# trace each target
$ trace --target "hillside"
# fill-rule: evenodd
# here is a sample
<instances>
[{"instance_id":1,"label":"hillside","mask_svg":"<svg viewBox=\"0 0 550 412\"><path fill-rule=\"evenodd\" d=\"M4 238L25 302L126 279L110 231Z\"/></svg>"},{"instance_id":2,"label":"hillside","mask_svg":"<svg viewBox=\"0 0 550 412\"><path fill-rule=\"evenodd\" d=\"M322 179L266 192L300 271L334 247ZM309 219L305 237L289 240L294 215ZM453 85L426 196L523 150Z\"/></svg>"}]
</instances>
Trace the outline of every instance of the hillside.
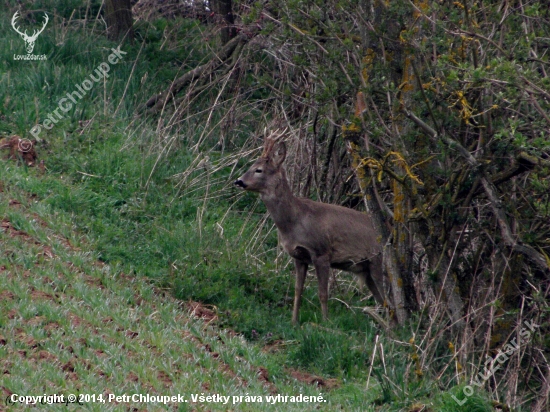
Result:
<instances>
[{"instance_id":1,"label":"hillside","mask_svg":"<svg viewBox=\"0 0 550 412\"><path fill-rule=\"evenodd\" d=\"M3 397L2 410L22 410L26 402L37 402L41 409L49 402L76 402L85 410L280 410L282 401L286 410L333 410L335 403L329 402L331 381L289 369L275 368L270 374L265 366L276 362L268 352L246 342L240 335L210 325L216 317L213 311L198 303L177 301L168 291L157 288L143 277L126 275L120 269L99 261L87 238L75 230L69 218L46 207L35 194L18 189L13 180L18 171L9 168L14 165L2 161L2 179L0 183L0 317L1 321L0 352L1 385ZM290 402L290 396L318 396L323 393L323 402ZM66 410L66 405L49 405L47 410ZM289 396L285 401L276 395Z\"/></svg>"}]
</instances>

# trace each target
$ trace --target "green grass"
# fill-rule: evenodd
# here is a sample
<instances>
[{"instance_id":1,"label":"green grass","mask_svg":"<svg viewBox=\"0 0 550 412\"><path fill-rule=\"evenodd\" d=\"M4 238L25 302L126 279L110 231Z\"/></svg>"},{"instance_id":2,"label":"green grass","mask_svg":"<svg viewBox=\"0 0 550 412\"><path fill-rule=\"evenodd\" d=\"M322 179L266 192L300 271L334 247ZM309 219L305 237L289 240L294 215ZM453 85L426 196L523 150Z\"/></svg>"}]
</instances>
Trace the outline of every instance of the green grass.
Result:
<instances>
[{"instance_id":1,"label":"green grass","mask_svg":"<svg viewBox=\"0 0 550 412\"><path fill-rule=\"evenodd\" d=\"M329 304L330 321L321 323L315 276L308 277L301 314L301 328L290 325L294 281L288 258L278 254L276 234L256 196L238 193L230 184L247 160L229 161L230 155L217 152L215 139L204 141L197 152L189 148L200 139L200 127L176 133L160 132L155 123L134 116L137 106L185 69L203 60L205 51L197 21L162 21L141 24L136 30L140 42L122 47L129 54L111 70L108 81L96 85L56 126L40 135L39 158L45 162L45 174L11 160L0 160L0 218L27 235L11 236L9 231L0 231L0 332L5 343L0 348L2 374L0 385L8 392L30 395L46 393L185 394L268 395L271 389L258 376L259 367L267 369L270 383L283 395L325 395L326 403L284 405L284 410L404 410L419 402L439 411L458 411L448 393L432 384L429 378L417 381L409 351L388 337L359 309L368 304L349 276L338 280ZM13 41L0 44L0 100L3 104L0 133L28 136L28 130L58 106L58 100L89 75L117 45L107 41L89 12L86 24L70 26L65 34L53 20L37 42L35 53L48 54L46 62L12 61L13 47L22 52L22 43L7 24L0 33ZM182 301L200 301L214 311L218 320L209 324L189 318ZM291 378L294 370L306 371L338 385L329 391ZM43 8L68 19L75 2L61 1ZM179 410L228 410L221 404L179 404ZM237 410L281 410L281 405L242 403ZM376 334L381 335L385 359L377 352L367 389ZM118 406L86 403L87 410L120 410ZM233 143L245 140L254 125L242 126ZM210 156L210 170L194 169L198 158ZM397 341L408 341L411 335L408 330L395 330ZM158 154L161 139L172 139L171 149ZM486 411L483 395L475 395L471 401ZM170 33L173 42L161 50L165 33ZM2 18L8 22L16 7L3 12ZM79 17L83 19L87 8L78 6ZM85 128L78 121L92 120ZM145 409L156 410L157 406L141 405Z\"/></svg>"},{"instance_id":2,"label":"green grass","mask_svg":"<svg viewBox=\"0 0 550 412\"><path fill-rule=\"evenodd\" d=\"M178 301L156 287L146 277L126 275L120 266L102 264L97 253L91 248L92 239L76 232L72 217L27 197L26 193L15 187L3 191L0 203L0 213L5 224L0 236L2 251L0 255L1 329L0 361L3 372L0 383L10 393L30 395L61 393L131 394L135 393L163 395L183 394L191 403L190 394L211 393L263 396L270 395L270 388L259 378L257 371L262 367L269 371L269 380L281 394L314 396L319 394L319 388L293 380L280 364L277 356L266 353L259 347L230 332L191 319ZM327 404L318 404L327 411L346 398L334 392L335 399L326 394ZM96 404L87 402L85 410L119 410L115 404ZM317 410L317 404L285 405L285 409ZM261 410L280 410L279 406L263 403ZM240 410L256 410L254 404L242 403ZM228 410L223 405L207 405L208 410ZM145 405L147 410L158 410L157 406ZM187 404L180 404L178 410L187 410ZM62 410L62 406L51 406L51 410ZM2 176L6 177L10 171L4 168ZM16 198L21 204L8 204ZM69 238L61 233L72 233ZM363 408L369 408L363 399ZM11 228L6 229L7 220Z\"/></svg>"}]
</instances>

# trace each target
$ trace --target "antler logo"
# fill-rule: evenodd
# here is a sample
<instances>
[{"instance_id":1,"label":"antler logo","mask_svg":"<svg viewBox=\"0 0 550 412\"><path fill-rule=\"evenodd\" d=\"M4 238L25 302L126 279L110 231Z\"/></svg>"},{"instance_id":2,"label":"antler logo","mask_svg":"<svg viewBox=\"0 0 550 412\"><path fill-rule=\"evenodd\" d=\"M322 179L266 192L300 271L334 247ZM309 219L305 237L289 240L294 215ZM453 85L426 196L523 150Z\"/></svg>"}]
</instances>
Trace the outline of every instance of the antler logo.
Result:
<instances>
[{"instance_id":1,"label":"antler logo","mask_svg":"<svg viewBox=\"0 0 550 412\"><path fill-rule=\"evenodd\" d=\"M41 34L45 28L49 20L48 14L44 13L45 19L42 28L39 30L34 30L33 34L30 37L27 33L25 29L24 33L20 31L16 25L16 21L19 16L19 10L13 16L11 23L14 30L19 34L20 34L25 42L25 46L28 54L32 54L35 44L35 42L39 34Z\"/></svg>"}]
</instances>

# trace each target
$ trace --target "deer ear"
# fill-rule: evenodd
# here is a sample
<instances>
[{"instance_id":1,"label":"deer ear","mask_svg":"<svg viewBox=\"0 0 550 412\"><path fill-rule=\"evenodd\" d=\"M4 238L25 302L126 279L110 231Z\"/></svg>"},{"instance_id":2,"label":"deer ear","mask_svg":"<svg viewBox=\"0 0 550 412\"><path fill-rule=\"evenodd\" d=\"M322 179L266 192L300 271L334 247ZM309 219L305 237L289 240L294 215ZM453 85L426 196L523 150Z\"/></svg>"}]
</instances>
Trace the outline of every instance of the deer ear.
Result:
<instances>
[{"instance_id":1,"label":"deer ear","mask_svg":"<svg viewBox=\"0 0 550 412\"><path fill-rule=\"evenodd\" d=\"M273 164L277 167L278 167L284 162L286 155L286 145L283 143L285 142L281 142L274 148L272 158Z\"/></svg>"}]
</instances>

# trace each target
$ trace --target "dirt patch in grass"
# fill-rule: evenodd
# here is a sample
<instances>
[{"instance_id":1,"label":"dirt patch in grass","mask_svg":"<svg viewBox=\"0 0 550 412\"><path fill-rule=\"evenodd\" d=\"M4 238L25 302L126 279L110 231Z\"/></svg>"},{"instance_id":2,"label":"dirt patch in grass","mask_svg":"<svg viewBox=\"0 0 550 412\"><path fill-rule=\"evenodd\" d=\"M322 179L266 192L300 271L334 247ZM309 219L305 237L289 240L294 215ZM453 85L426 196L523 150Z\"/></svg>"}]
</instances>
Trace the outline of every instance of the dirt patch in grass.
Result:
<instances>
[{"instance_id":1,"label":"dirt patch in grass","mask_svg":"<svg viewBox=\"0 0 550 412\"><path fill-rule=\"evenodd\" d=\"M164 371L159 371L157 374L157 378L162 382L164 386L169 387L173 384L173 382L169 374Z\"/></svg>"},{"instance_id":2,"label":"dirt patch in grass","mask_svg":"<svg viewBox=\"0 0 550 412\"><path fill-rule=\"evenodd\" d=\"M54 363L58 360L56 356L45 350L41 350L37 352L36 352L30 356L38 360L43 361L50 363Z\"/></svg>"},{"instance_id":3,"label":"dirt patch in grass","mask_svg":"<svg viewBox=\"0 0 550 412\"><path fill-rule=\"evenodd\" d=\"M4 218L0 223L0 229L5 232L7 232L9 236L13 238L18 237L22 237L24 240L29 242L32 241L32 237L26 233L26 232L15 229L11 222L8 219ZM38 244L37 242L33 242L34 244Z\"/></svg>"},{"instance_id":4,"label":"dirt patch in grass","mask_svg":"<svg viewBox=\"0 0 550 412\"><path fill-rule=\"evenodd\" d=\"M20 160L24 162L27 166L35 166L37 159L37 154L35 148L35 142L28 139L24 139L14 134L12 137L0 139L0 149L5 149L8 153L8 158L15 160Z\"/></svg>"},{"instance_id":5,"label":"dirt patch in grass","mask_svg":"<svg viewBox=\"0 0 550 412\"><path fill-rule=\"evenodd\" d=\"M76 252L81 250L80 248L73 246L69 240L65 237L53 232L49 225L36 213L32 213L32 218L40 227L50 230L49 237L57 240L67 249L72 252ZM35 194L31 194L27 196L31 200L35 200L39 197Z\"/></svg>"},{"instance_id":6,"label":"dirt patch in grass","mask_svg":"<svg viewBox=\"0 0 550 412\"><path fill-rule=\"evenodd\" d=\"M208 323L217 321L218 319L216 312L200 302L192 301L186 302L186 306L189 311L191 316L197 318L203 319L204 321Z\"/></svg>"},{"instance_id":7,"label":"dirt patch in grass","mask_svg":"<svg viewBox=\"0 0 550 412\"><path fill-rule=\"evenodd\" d=\"M21 204L18 200L12 199L10 200L9 200L8 204L10 207L14 207L17 208L21 206Z\"/></svg>"},{"instance_id":8,"label":"dirt patch in grass","mask_svg":"<svg viewBox=\"0 0 550 412\"><path fill-rule=\"evenodd\" d=\"M136 338L139 334L139 333L134 331L128 330L125 332L125 336L130 337L128 338L132 339Z\"/></svg>"},{"instance_id":9,"label":"dirt patch in grass","mask_svg":"<svg viewBox=\"0 0 550 412\"><path fill-rule=\"evenodd\" d=\"M101 279L94 276L90 275L77 266L71 262L63 262L63 266L70 272L79 275L88 285L101 290L105 290L106 289L103 284Z\"/></svg>"},{"instance_id":10,"label":"dirt patch in grass","mask_svg":"<svg viewBox=\"0 0 550 412\"><path fill-rule=\"evenodd\" d=\"M31 336L27 334L23 331L23 330L19 329L15 332L14 336L14 340L20 343L24 346L31 349L35 349L39 347L40 345L38 341ZM26 357L26 352L25 355Z\"/></svg>"},{"instance_id":11,"label":"dirt patch in grass","mask_svg":"<svg viewBox=\"0 0 550 412\"><path fill-rule=\"evenodd\" d=\"M71 313L67 316L72 326L76 328L84 324L85 326L88 323L78 316L72 313ZM92 325L87 325L90 326Z\"/></svg>"},{"instance_id":12,"label":"dirt patch in grass","mask_svg":"<svg viewBox=\"0 0 550 412\"><path fill-rule=\"evenodd\" d=\"M3 302L7 301L11 301L14 299L15 295L9 291L5 290L1 290L3 291L0 291L0 301L4 301ZM2 272L1 268L0 267L0 272Z\"/></svg>"},{"instance_id":13,"label":"dirt patch in grass","mask_svg":"<svg viewBox=\"0 0 550 412\"><path fill-rule=\"evenodd\" d=\"M26 324L34 327L38 327L42 325L46 319L45 316L36 316L26 321Z\"/></svg>"},{"instance_id":14,"label":"dirt patch in grass","mask_svg":"<svg viewBox=\"0 0 550 412\"><path fill-rule=\"evenodd\" d=\"M56 256L53 252L51 247L47 246L43 246L43 249L42 256L46 258L47 259L54 259Z\"/></svg>"},{"instance_id":15,"label":"dirt patch in grass","mask_svg":"<svg viewBox=\"0 0 550 412\"><path fill-rule=\"evenodd\" d=\"M139 377L133 372L131 372L126 376L126 380L130 381L131 382L137 382L139 381Z\"/></svg>"},{"instance_id":16,"label":"dirt patch in grass","mask_svg":"<svg viewBox=\"0 0 550 412\"><path fill-rule=\"evenodd\" d=\"M218 369L225 374L238 382L240 386L248 387L248 382L235 373L235 372L222 358L219 353L214 351L211 346L207 342L207 344L201 345L205 352L209 353L212 358L217 360L220 364Z\"/></svg>"},{"instance_id":17,"label":"dirt patch in grass","mask_svg":"<svg viewBox=\"0 0 550 412\"><path fill-rule=\"evenodd\" d=\"M277 388L269 379L269 374L267 369L263 367L259 367L257 371L258 380L263 383L264 387L266 387L272 395L276 394L279 392Z\"/></svg>"},{"instance_id":18,"label":"dirt patch in grass","mask_svg":"<svg viewBox=\"0 0 550 412\"><path fill-rule=\"evenodd\" d=\"M198 347L203 349L207 353L214 359L219 362L218 370L231 379L237 381L240 386L246 387L248 386L248 382L233 371L229 364L226 363L222 358L219 353L214 351L209 344L202 344L199 339L190 333L186 333L185 337L195 343Z\"/></svg>"},{"instance_id":19,"label":"dirt patch in grass","mask_svg":"<svg viewBox=\"0 0 550 412\"><path fill-rule=\"evenodd\" d=\"M31 288L31 290L30 295L33 300L47 300L56 301L55 296L49 293Z\"/></svg>"},{"instance_id":20,"label":"dirt patch in grass","mask_svg":"<svg viewBox=\"0 0 550 412\"><path fill-rule=\"evenodd\" d=\"M19 236L24 238L26 242L32 240L35 245L40 245L43 249L42 256L48 259L53 259L57 257L53 252L52 247L48 245L43 245L32 238L30 235L23 231L16 230L13 225L8 219L4 218L0 223L0 230L6 231L11 237L15 237ZM32 216L32 220L39 224L41 227L52 231L48 236L57 240L67 249L72 252L80 251L80 248L73 246L67 238L56 233L54 233L48 224L37 214L33 212ZM11 199L8 203L10 207L18 209L25 206L21 202L15 199ZM37 194L25 194L29 201L33 201L37 199ZM2 182L0 180L0 188L2 188L1 193L4 187ZM101 262L98 262L97 265L105 265Z\"/></svg>"},{"instance_id":21,"label":"dirt patch in grass","mask_svg":"<svg viewBox=\"0 0 550 412\"><path fill-rule=\"evenodd\" d=\"M339 387L339 381L336 379L328 379L324 378L305 372L293 369L287 369L287 372L295 379L300 382L308 384L317 386L327 390L333 389Z\"/></svg>"},{"instance_id":22,"label":"dirt patch in grass","mask_svg":"<svg viewBox=\"0 0 550 412\"><path fill-rule=\"evenodd\" d=\"M49 337L50 334L51 335L52 332L57 330L61 327L57 322L51 321L49 322L43 326L44 331L46 331Z\"/></svg>"}]
</instances>

